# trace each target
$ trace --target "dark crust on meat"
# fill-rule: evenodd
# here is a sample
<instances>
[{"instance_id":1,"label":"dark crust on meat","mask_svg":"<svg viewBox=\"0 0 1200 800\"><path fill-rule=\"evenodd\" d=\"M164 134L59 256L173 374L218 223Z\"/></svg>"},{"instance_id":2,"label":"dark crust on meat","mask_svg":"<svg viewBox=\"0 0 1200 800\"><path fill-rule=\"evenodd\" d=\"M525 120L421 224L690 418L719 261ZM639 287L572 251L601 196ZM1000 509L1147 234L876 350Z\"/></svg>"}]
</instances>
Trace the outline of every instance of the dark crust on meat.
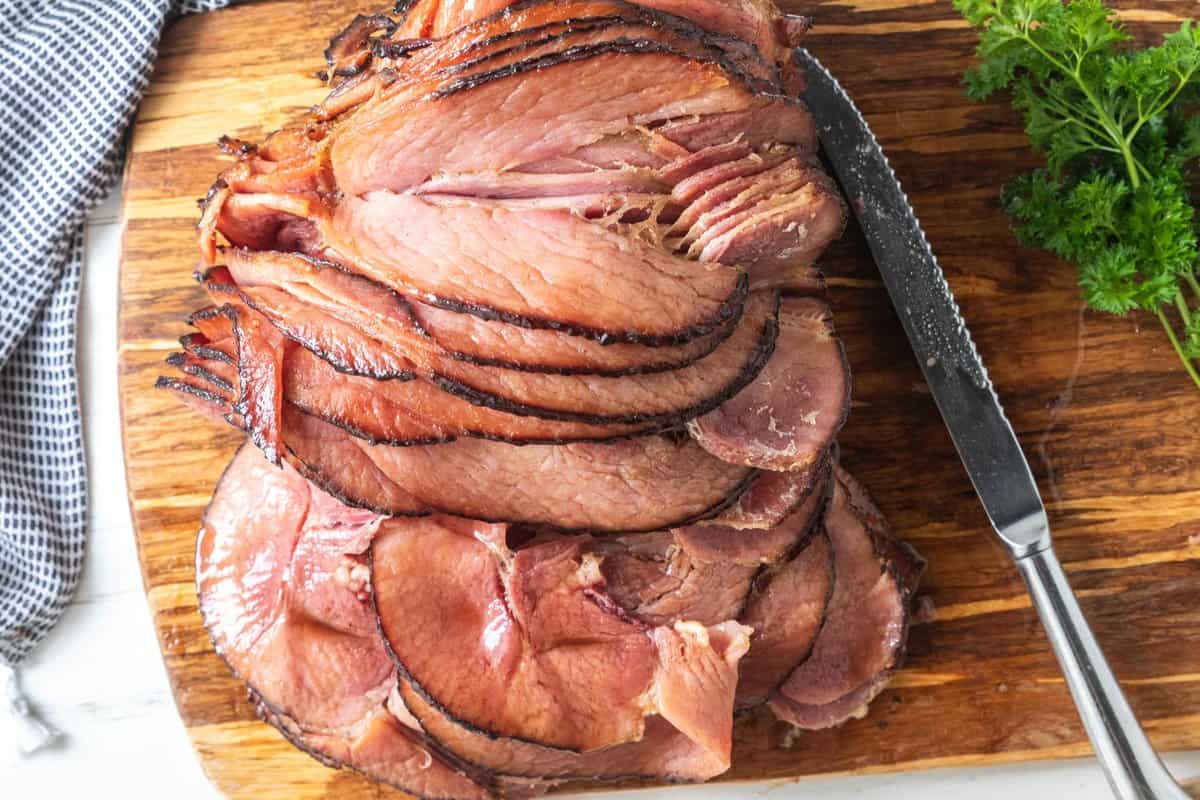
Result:
<instances>
[{"instance_id":1,"label":"dark crust on meat","mask_svg":"<svg viewBox=\"0 0 1200 800\"><path fill-rule=\"evenodd\" d=\"M369 511L383 516L402 517L419 517L428 516L434 513L434 509L429 508L418 511L382 508L346 494L343 489L323 472L302 459L285 441L284 446L288 462L297 472L324 492L348 507Z\"/></svg>"},{"instance_id":2,"label":"dark crust on meat","mask_svg":"<svg viewBox=\"0 0 1200 800\"><path fill-rule=\"evenodd\" d=\"M831 466L827 464L821 471L822 497L818 506L803 533L783 557L773 564L760 567L752 581L751 590L747 595L736 617L741 617L755 585L796 557L816 539L822 530L826 511L833 497L834 479ZM802 501L792 513L796 513L803 504ZM806 495L805 501L812 495Z\"/></svg>"},{"instance_id":3,"label":"dark crust on meat","mask_svg":"<svg viewBox=\"0 0 1200 800\"><path fill-rule=\"evenodd\" d=\"M376 290L386 291L403 310L421 335L436 343L448 355L456 360L482 367L496 367L516 371L563 375L594 375L602 377L620 377L669 371L683 368L708 355L729 337L744 314L745 297L734 307L727 320L704 335L712 336L710 345L686 359L621 369L607 369L562 367L526 362L515 362L500 357L488 358L448 348L441 344L434 333L426 329L408 297L387 286L355 272L339 262L296 252L287 255L303 261L318 269L333 269L372 286ZM218 266L194 274L195 279L202 284L213 282L215 286L223 286L223 282L215 277ZM377 379L409 379L414 376L404 373L383 373L366 375ZM330 356L320 356L346 374L356 374ZM284 332L287 337L316 353L315 348ZM494 318L487 320L512 324L509 320ZM515 325L527 329L537 329L537 325ZM256 308L252 302L243 294L243 301ZM617 339L607 339L601 343L617 343ZM566 331L559 331L566 335L573 335Z\"/></svg>"},{"instance_id":4,"label":"dark crust on meat","mask_svg":"<svg viewBox=\"0 0 1200 800\"><path fill-rule=\"evenodd\" d=\"M682 423L711 411L739 392L756 377L773 353L779 324L771 317L764 326L753 355L742 367L737 377L719 392L688 407L665 412L600 415L558 411L515 402L476 390L472 387L444 376L434 374L430 380L441 389L476 405L520 416L528 416L552 421L634 425L646 423L663 429L676 427Z\"/></svg>"},{"instance_id":5,"label":"dark crust on meat","mask_svg":"<svg viewBox=\"0 0 1200 800\"><path fill-rule=\"evenodd\" d=\"M390 35L396 28L396 22L384 14L363 15L359 14L341 31L332 37L323 54L328 67L333 68L341 58L345 58L366 45L368 37L378 31L383 31L384 35ZM343 77L356 73L365 67L365 63L351 73L335 72L334 74Z\"/></svg>"},{"instance_id":6,"label":"dark crust on meat","mask_svg":"<svg viewBox=\"0 0 1200 800\"><path fill-rule=\"evenodd\" d=\"M628 22L625 18L617 16L597 16L589 17L567 18L563 20L496 34L472 43L460 52L464 54L487 49L510 39L531 36L536 37L511 46L492 51L439 69L435 74L441 76L461 74L479 65L509 55L556 42L566 41L575 34L607 29ZM556 33L537 36L537 34L557 28L563 29Z\"/></svg>"},{"instance_id":7,"label":"dark crust on meat","mask_svg":"<svg viewBox=\"0 0 1200 800\"><path fill-rule=\"evenodd\" d=\"M292 718L276 709L262 698L253 688L248 686L249 701L254 705L256 715L263 722L274 728L292 745L324 766L335 769L345 769L363 776L370 780L395 788L419 800L455 800L451 797L423 795L403 785L385 780L352 764L339 761L310 746L292 730L291 726L300 727ZM420 737L424 749L432 750L446 765L491 793L496 794L491 775L477 766L469 763L450 752L430 736L413 731L413 735Z\"/></svg>"},{"instance_id":8,"label":"dark crust on meat","mask_svg":"<svg viewBox=\"0 0 1200 800\"><path fill-rule=\"evenodd\" d=\"M662 28L702 47L708 55L701 57L681 52L665 46L662 51L703 63L715 64L754 93L792 102L796 101L784 93L779 65L768 64L756 46L729 35L708 31L687 18L617 0L629 15L622 18L629 25L642 25ZM478 80L465 87L444 87L434 93L434 97L441 97L463 88L472 88L492 80L531 70L566 63L550 54L544 59L529 60L538 63L525 66L511 65L516 70L510 71L506 68L475 76ZM731 58L731 51L736 49L750 55L765 68L772 70L774 80L768 81L748 73ZM514 10L545 4L547 0L533 0L514 4L480 21L486 23ZM614 41L640 44L638 48L631 50L620 49L606 52L648 52L639 48L654 43L644 40L620 39ZM607 51L600 49L585 55L571 55L567 61L581 60Z\"/></svg>"},{"instance_id":9,"label":"dark crust on meat","mask_svg":"<svg viewBox=\"0 0 1200 800\"><path fill-rule=\"evenodd\" d=\"M224 352L208 346L208 339L199 333L193 333L182 336L179 340L181 345L185 350L199 358L206 360L218 361L236 367L236 360Z\"/></svg>"},{"instance_id":10,"label":"dark crust on meat","mask_svg":"<svg viewBox=\"0 0 1200 800\"><path fill-rule=\"evenodd\" d=\"M402 40L380 39L372 40L371 45L372 54L377 58L386 59L393 59L405 58L410 53L432 45L436 39L411 38Z\"/></svg>"},{"instance_id":11,"label":"dark crust on meat","mask_svg":"<svg viewBox=\"0 0 1200 800\"><path fill-rule=\"evenodd\" d=\"M169 355L166 359L166 363L189 375L202 379L224 391L232 393L235 389L233 385L224 379L198 364L188 363L186 354L177 352Z\"/></svg>"},{"instance_id":12,"label":"dark crust on meat","mask_svg":"<svg viewBox=\"0 0 1200 800\"><path fill-rule=\"evenodd\" d=\"M159 376L155 383L155 388L168 390L190 395L213 405L222 410L228 409L228 404L224 397L188 382L167 376Z\"/></svg>"},{"instance_id":13,"label":"dark crust on meat","mask_svg":"<svg viewBox=\"0 0 1200 800\"><path fill-rule=\"evenodd\" d=\"M240 387L236 398L232 405L233 410L245 419L250 406L248 392L249 382L245 380L244 342L245 333L239 323L237 310L231 305L224 305L214 310L216 314L223 314L229 318L232 325ZM261 450L268 461L277 466L281 465L281 457L276 442L268 441L264 438L263 433L248 421L243 428L253 443ZM277 426L281 420L275 420Z\"/></svg>"},{"instance_id":14,"label":"dark crust on meat","mask_svg":"<svg viewBox=\"0 0 1200 800\"><path fill-rule=\"evenodd\" d=\"M236 157L240 159L253 155L257 152L258 145L226 135L222 135L218 140L218 148L222 154Z\"/></svg>"},{"instance_id":15,"label":"dark crust on meat","mask_svg":"<svg viewBox=\"0 0 1200 800\"><path fill-rule=\"evenodd\" d=\"M740 273L734 289L717 310L712 318L680 330L664 334L649 334L637 331L611 331L543 317L533 317L514 313L475 303L434 296L423 300L429 304L447 310L472 315L486 320L499 321L524 328L551 330L604 343L623 342L655 346L681 345L712 332L740 313L739 309L744 303L749 290L748 275Z\"/></svg>"},{"instance_id":16,"label":"dark crust on meat","mask_svg":"<svg viewBox=\"0 0 1200 800\"><path fill-rule=\"evenodd\" d=\"M471 518L490 523L529 524L566 533L589 533L600 536L630 533L650 533L673 527L681 527L713 518L737 501L750 487L759 473L755 470L749 470L747 474L728 494L709 507L679 521L671 521L646 528L613 530L562 527L538 520L510 519L477 515ZM433 507L417 512L382 508L371 504L368 500L350 495L332 478L303 460L285 441L284 445L293 465L298 471L328 494L349 506L366 510L385 516L421 517L436 512L454 515L460 512ZM297 405L290 404L302 413L309 413ZM329 422L322 417L317 416L323 422Z\"/></svg>"},{"instance_id":17,"label":"dark crust on meat","mask_svg":"<svg viewBox=\"0 0 1200 800\"><path fill-rule=\"evenodd\" d=\"M616 434L586 437L521 437L505 436L484 431L467 429L463 435L474 438L519 445L558 445L576 443L588 443L613 442L657 434L663 434L681 430L682 423L669 420ZM292 400L287 400L295 407L373 445L404 447L449 443L457 440L460 436L452 435L399 440L376 436L341 418L322 413ZM222 352L198 343L205 338L200 334L192 334L183 338L185 348L200 358L212 358L236 366L237 362ZM324 355L298 339L288 336L290 340L305 347L337 369L338 365L326 359ZM202 315L207 316L218 309L207 309L192 316ZM339 369L342 373L357 377L371 377L354 374L347 369Z\"/></svg>"},{"instance_id":18,"label":"dark crust on meat","mask_svg":"<svg viewBox=\"0 0 1200 800\"><path fill-rule=\"evenodd\" d=\"M772 355L777 337L779 298L777 293L774 314L766 321L753 353L733 381L713 395L685 408L651 414L638 413L607 415L599 415L548 409L514 401L481 391L469 385L436 373L430 375L429 380L439 388L472 404L515 415L564 422L578 422L601 425L608 424L638 425L644 423L659 430L671 428L714 409L733 396L754 380ZM272 318L263 315L285 336L329 363L341 373L380 380L393 379L408 380L417 377L413 372L376 374L357 372L310 341L306 341L283 329ZM260 310L253 300L234 285L206 279L205 285L210 291L235 295L251 309Z\"/></svg>"},{"instance_id":19,"label":"dark crust on meat","mask_svg":"<svg viewBox=\"0 0 1200 800\"><path fill-rule=\"evenodd\" d=\"M316 417L369 444L400 447L421 446L444 444L456 441L457 437L452 435L421 437L404 440L394 440L379 438L372 435L344 419L321 413L299 402L288 399L291 405L309 415Z\"/></svg>"},{"instance_id":20,"label":"dark crust on meat","mask_svg":"<svg viewBox=\"0 0 1200 800\"><path fill-rule=\"evenodd\" d=\"M563 375L593 375L603 377L620 377L671 371L687 367L710 354L731 335L744 313L744 303L729 321L714 331L707 346L686 358L617 369L603 369L584 367L565 367L525 362L514 362L501 358L487 358L441 346L443 350L454 359L482 367L496 367L518 371Z\"/></svg>"},{"instance_id":21,"label":"dark crust on meat","mask_svg":"<svg viewBox=\"0 0 1200 800\"><path fill-rule=\"evenodd\" d=\"M355 370L351 365L319 347L316 343L302 338L283 328L261 309L260 305L233 283L226 283L213 279L213 269L197 275L197 279L202 282L206 290L213 293L232 295L250 308L259 313L287 339L303 347L327 362L337 371L347 375L370 378L376 380L393 380L406 381L416 379L416 373L410 370L391 372L383 371L367 373Z\"/></svg>"},{"instance_id":22,"label":"dark crust on meat","mask_svg":"<svg viewBox=\"0 0 1200 800\"><path fill-rule=\"evenodd\" d=\"M870 520L881 515L870 499L865 500L870 506L866 509L854 503L853 493L847 488L847 503L861 522L871 539L874 553L879 561L881 572L887 574L899 593L903 616L900 640L889 665L829 704L837 703L871 686L877 687L864 697L863 704L868 703L882 691L891 677L903 665L907 651L912 610L912 599L927 562L908 542L895 538L890 529L880 529ZM838 482L841 478L837 473L840 468L835 463L833 481ZM856 487L865 494L865 490L850 476ZM834 581L831 587L836 584L836 559L834 568ZM797 668L806 662L807 658L797 663ZM845 719L833 724L841 724Z\"/></svg>"},{"instance_id":23,"label":"dark crust on meat","mask_svg":"<svg viewBox=\"0 0 1200 800\"><path fill-rule=\"evenodd\" d=\"M441 99L463 91L467 91L497 80L532 71L538 71L607 54L637 55L642 54L658 54L674 56L698 63L713 64L743 84L753 93L789 102L799 102L780 93L777 87L748 74L730 60L725 51L706 42L703 44L710 55L700 56L684 52L659 42L641 39L618 38L607 42L569 47L562 51L525 60L493 70L468 76L452 82L434 91L430 96L434 99Z\"/></svg>"},{"instance_id":24,"label":"dark crust on meat","mask_svg":"<svg viewBox=\"0 0 1200 800\"><path fill-rule=\"evenodd\" d=\"M502 358L489 358L446 348L442 348L448 355L456 360L482 367L495 367L514 371L567 376L590 375L600 377L624 377L673 371L685 368L710 354L731 335L741 315L740 313L732 322L716 330L719 335L713 336L711 343L692 356L674 361L668 361L616 369L603 369L587 367L565 367L546 364L508 361Z\"/></svg>"},{"instance_id":25,"label":"dark crust on meat","mask_svg":"<svg viewBox=\"0 0 1200 800\"><path fill-rule=\"evenodd\" d=\"M469 437L518 445L559 445L575 443L589 443L612 442L642 437L647 435L669 433L682 430L677 425L659 428L649 427L610 436L578 437L511 437L474 430L465 430L464 435ZM338 417L322 413L294 400L288 399L289 403L297 408L373 445L401 447L450 443L462 437L455 435L433 436L402 440L376 436ZM237 362L225 353L200 343L206 340L202 334L197 333L182 337L186 350L199 360L216 360L236 367ZM184 365L174 354L168 358L168 363L195 377L200 377L229 392L235 388L226 381L197 365Z\"/></svg>"}]
</instances>

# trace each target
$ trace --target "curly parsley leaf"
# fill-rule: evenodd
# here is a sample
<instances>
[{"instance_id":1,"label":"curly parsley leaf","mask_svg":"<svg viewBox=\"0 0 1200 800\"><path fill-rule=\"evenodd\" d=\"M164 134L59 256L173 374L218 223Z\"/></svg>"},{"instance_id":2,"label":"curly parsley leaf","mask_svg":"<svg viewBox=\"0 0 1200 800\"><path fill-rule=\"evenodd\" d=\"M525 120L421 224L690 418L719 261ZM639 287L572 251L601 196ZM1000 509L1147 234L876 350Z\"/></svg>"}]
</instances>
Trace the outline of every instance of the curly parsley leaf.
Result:
<instances>
[{"instance_id":1,"label":"curly parsley leaf","mask_svg":"<svg viewBox=\"0 0 1200 800\"><path fill-rule=\"evenodd\" d=\"M1200 292L1197 218L1187 179L1188 164L1200 157L1200 119L1194 111L1200 99L1200 26L1187 20L1158 46L1136 50L1112 11L1097 0L954 0L957 10L980 31L979 64L964 77L968 95L981 100L1005 90L1022 115L1032 148L1045 156L1046 167L1012 179L1002 199L1021 243L1045 249L1076 264L1084 298L1096 310L1118 314L1139 310L1156 313L1194 382L1200 387L1200 375L1193 361L1200 359Z\"/></svg>"}]
</instances>

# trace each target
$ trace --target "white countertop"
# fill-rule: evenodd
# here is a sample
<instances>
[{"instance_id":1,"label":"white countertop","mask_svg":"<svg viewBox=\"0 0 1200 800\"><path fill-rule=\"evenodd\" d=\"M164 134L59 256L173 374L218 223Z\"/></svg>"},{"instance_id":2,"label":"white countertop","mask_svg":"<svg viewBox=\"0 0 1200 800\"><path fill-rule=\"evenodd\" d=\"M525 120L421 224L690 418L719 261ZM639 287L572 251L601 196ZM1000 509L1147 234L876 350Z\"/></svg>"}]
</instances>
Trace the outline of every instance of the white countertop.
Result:
<instances>
[{"instance_id":1,"label":"white countertop","mask_svg":"<svg viewBox=\"0 0 1200 800\"><path fill-rule=\"evenodd\" d=\"M88 227L80 323L79 371L90 485L89 554L81 588L60 625L27 661L22 670L25 692L49 721L66 733L59 746L27 758L18 757L10 722L0 707L0 798L7 800L55 800L82 797L133 799L170 797L174 800L212 800L219 796L208 783L194 757L171 698L142 589L127 503L119 430L116 370L117 275L119 246L118 201L111 197L93 214ZM1109 797L1106 785L1095 761L1079 761L750 785L717 786L648 791L636 795L645 800L727 800L750 797L879 800L914 797L924 800L1010 800L1018 791L1022 800L1068 800ZM1170 755L1166 760L1177 776L1200 777L1200 753Z\"/></svg>"}]
</instances>

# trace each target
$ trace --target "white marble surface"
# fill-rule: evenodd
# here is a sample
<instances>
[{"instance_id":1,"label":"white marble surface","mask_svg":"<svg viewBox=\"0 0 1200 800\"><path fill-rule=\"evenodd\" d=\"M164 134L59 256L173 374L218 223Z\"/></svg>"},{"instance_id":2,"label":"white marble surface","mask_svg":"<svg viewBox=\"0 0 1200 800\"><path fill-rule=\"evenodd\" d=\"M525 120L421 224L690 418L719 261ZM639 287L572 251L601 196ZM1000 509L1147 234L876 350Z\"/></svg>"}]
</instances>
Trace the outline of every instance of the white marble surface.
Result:
<instances>
[{"instance_id":1,"label":"white marble surface","mask_svg":"<svg viewBox=\"0 0 1200 800\"><path fill-rule=\"evenodd\" d=\"M59 747L27 758L18 757L9 720L0 708L0 798L7 800L53 800L82 797L133 799L170 797L174 800L212 800L218 796L204 777L177 717L155 641L138 571L126 497L117 412L116 355L117 270L119 241L118 202L112 197L93 214L87 233L87 257L80 322L79 370L91 488L89 556L81 588L61 624L27 662L23 671L26 692L48 719L66 733ZM1081 761L752 785L703 787L638 793L644 800L730 800L748 797L878 800L915 797L925 800L1011 800L1069 800L1108 797L1104 781L1094 761ZM1167 758L1178 776L1200 777L1200 752Z\"/></svg>"}]
</instances>

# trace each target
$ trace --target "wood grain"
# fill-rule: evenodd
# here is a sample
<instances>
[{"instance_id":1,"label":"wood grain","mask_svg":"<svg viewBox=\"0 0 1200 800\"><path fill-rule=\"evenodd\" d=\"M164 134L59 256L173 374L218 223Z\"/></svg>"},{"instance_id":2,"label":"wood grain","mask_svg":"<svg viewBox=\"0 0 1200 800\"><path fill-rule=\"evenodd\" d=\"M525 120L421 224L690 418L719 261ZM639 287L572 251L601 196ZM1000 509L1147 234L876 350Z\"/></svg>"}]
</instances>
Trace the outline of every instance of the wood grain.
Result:
<instances>
[{"instance_id":1,"label":"wood grain","mask_svg":"<svg viewBox=\"0 0 1200 800\"><path fill-rule=\"evenodd\" d=\"M1072 268L1016 244L995 198L1007 177L1033 164L1014 114L1004 106L968 103L959 84L975 39L945 0L854 0L848 3L784 4L817 18L809 46L847 84L888 152L938 253L1044 491L1062 559L1104 646L1158 747L1169 749L1200 747L1200 439L1200 402L1153 319L1104 317L1083 312ZM254 717L243 688L216 657L196 611L192 554L198 522L214 482L237 444L237 437L188 413L151 386L189 311L204 302L193 282L195 204L222 164L212 143L223 133L256 140L324 94L314 76L324 38L354 12L376 10L380 1L277 0L181 20L171 28L133 134L125 182L120 338L121 392L127 477L146 589L181 716L211 779L232 798L373 798L393 794L350 773L327 769L296 751ZM762 712L738 722L733 781L1081 756L1088 753L1082 730L1017 575L987 538L986 525L862 242L854 228L825 260L838 321L856 377L854 413L842 439L845 463L869 486L897 529L931 559L923 591L937 612L913 629L908 665L862 720L829 732L792 737ZM1119 5L1137 35L1149 40L1176 23L1183 3L1140 0Z\"/></svg>"}]
</instances>

